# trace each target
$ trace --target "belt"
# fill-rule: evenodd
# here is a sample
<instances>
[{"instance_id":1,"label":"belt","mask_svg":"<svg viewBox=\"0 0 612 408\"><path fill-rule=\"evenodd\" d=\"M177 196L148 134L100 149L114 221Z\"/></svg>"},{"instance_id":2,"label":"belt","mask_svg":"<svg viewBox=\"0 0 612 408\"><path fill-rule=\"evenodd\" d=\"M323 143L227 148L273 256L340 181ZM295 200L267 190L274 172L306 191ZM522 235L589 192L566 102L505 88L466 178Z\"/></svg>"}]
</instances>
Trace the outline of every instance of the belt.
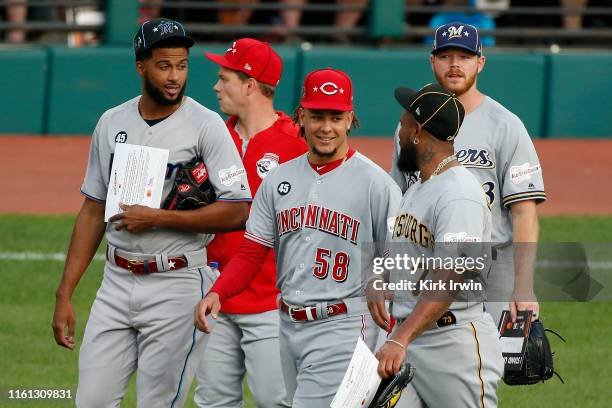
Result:
<instances>
[{"instance_id":1,"label":"belt","mask_svg":"<svg viewBox=\"0 0 612 408\"><path fill-rule=\"evenodd\" d=\"M165 270L174 270L183 268L187 266L187 261L185 257L181 256L180 257L168 258L168 269L160 268L155 260L141 260L127 259L115 254L114 256L116 265L129 271L137 275L143 275L151 273L161 272Z\"/></svg>"},{"instance_id":2,"label":"belt","mask_svg":"<svg viewBox=\"0 0 612 408\"><path fill-rule=\"evenodd\" d=\"M470 321L476 319L484 310L484 304L479 303L468 308L452 311L448 310L435 322L424 329L427 330L435 329L449 326L456 325L458 321L460 322ZM397 325L401 325L406 319L404 318L395 320Z\"/></svg>"},{"instance_id":3,"label":"belt","mask_svg":"<svg viewBox=\"0 0 612 408\"><path fill-rule=\"evenodd\" d=\"M317 305L303 306L305 307L289 305L281 299L279 309L283 312L289 315L290 319L294 322L299 322L319 320L336 315L347 313L347 307L345 303L341 302L332 304L328 304L325 306L326 310L326 316L319 316L317 310L319 308Z\"/></svg>"}]
</instances>

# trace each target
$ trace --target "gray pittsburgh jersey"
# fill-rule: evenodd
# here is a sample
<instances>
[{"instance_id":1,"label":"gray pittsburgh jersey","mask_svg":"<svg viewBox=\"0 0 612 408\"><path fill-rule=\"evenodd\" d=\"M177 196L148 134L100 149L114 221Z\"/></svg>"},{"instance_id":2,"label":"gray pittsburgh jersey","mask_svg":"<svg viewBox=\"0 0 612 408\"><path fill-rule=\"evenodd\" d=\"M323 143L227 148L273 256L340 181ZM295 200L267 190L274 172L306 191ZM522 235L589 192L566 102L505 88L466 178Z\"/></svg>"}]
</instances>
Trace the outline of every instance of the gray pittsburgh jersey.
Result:
<instances>
[{"instance_id":1,"label":"gray pittsburgh jersey","mask_svg":"<svg viewBox=\"0 0 612 408\"><path fill-rule=\"evenodd\" d=\"M180 107L169 117L151 127L139 115L138 104L140 97L136 97L104 113L98 122L92 137L87 171L81 190L84 195L99 202L105 202L115 146L119 142L167 149L170 150L162 200L167 196L173 184L177 169L195 157L202 157L219 201L250 201L250 192L243 165L225 124L218 114L204 107L189 97L185 97ZM199 250L212 240L213 235L160 228L140 233L135 237L124 229L117 232L109 222L106 229L106 236L109 243L126 251L147 254L167 253L175 254Z\"/></svg>"},{"instance_id":2,"label":"gray pittsburgh jersey","mask_svg":"<svg viewBox=\"0 0 612 408\"><path fill-rule=\"evenodd\" d=\"M508 243L512 241L512 225L509 205L518 201L535 199L537 202L546 200L541 166L534 146L520 118L486 95L483 102L473 111L466 115L457 137L454 142L455 150L458 160L475 175L485 193L493 218L492 242L501 243ZM399 147L397 130L394 140L394 151L391 175L404 191L418 179L415 175L406 176L397 170L396 163Z\"/></svg>"},{"instance_id":3,"label":"gray pittsburgh jersey","mask_svg":"<svg viewBox=\"0 0 612 408\"><path fill-rule=\"evenodd\" d=\"M403 197L389 242L389 257L393 259L406 255L410 258L423 262L417 271L403 265L390 271L389 281L396 284L408 281L415 282L418 291L420 280L431 280L431 274L423 272L433 269L421 266L434 265L434 259L459 258L464 254L452 253L459 247L455 245L445 246L444 242L464 242L463 251L467 250L467 256L472 257L476 266L476 257L483 256L482 262L485 266L488 262L478 242L485 243L490 241L491 231L491 215L479 183L472 173L462 166L455 166L423 183L419 181L410 187ZM398 318L406 318L418 301L418 293L408 289L395 290L395 299L393 305L393 315ZM456 301L451 305L450 310L465 308L471 304Z\"/></svg>"},{"instance_id":4,"label":"gray pittsburgh jersey","mask_svg":"<svg viewBox=\"0 0 612 408\"><path fill-rule=\"evenodd\" d=\"M306 154L281 165L266 177L256 195L247 224L246 238L276 249L277 284L285 301L297 305L306 305L322 301L339 300L362 295L363 283L368 275L371 257L382 255L385 240L388 233L387 218L394 214L400 201L401 193L395 182L379 167L364 156L357 152L339 167L321 176L311 168ZM372 243L377 243L371 256L362 256L363 247L372 248Z\"/></svg>"}]
</instances>

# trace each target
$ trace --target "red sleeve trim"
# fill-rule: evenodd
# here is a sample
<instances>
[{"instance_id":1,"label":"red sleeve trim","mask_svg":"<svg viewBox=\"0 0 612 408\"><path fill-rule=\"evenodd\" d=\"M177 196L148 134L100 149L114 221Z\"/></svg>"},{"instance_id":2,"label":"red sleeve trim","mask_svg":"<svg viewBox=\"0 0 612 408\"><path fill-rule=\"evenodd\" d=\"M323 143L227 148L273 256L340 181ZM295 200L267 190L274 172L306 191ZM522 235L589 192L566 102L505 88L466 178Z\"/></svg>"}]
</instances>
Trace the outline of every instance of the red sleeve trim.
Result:
<instances>
[{"instance_id":1,"label":"red sleeve trim","mask_svg":"<svg viewBox=\"0 0 612 408\"><path fill-rule=\"evenodd\" d=\"M250 240L265 246L268 247L272 248L274 246L274 242L270 241L267 240L263 238L252 234L247 231L244 235L245 237L246 238Z\"/></svg>"},{"instance_id":2,"label":"red sleeve trim","mask_svg":"<svg viewBox=\"0 0 612 408\"><path fill-rule=\"evenodd\" d=\"M245 239L238 251L231 259L214 284L209 292L214 292L218 294L221 302L237 295L247 289L260 270L270 249L270 248L259 243Z\"/></svg>"}]
</instances>

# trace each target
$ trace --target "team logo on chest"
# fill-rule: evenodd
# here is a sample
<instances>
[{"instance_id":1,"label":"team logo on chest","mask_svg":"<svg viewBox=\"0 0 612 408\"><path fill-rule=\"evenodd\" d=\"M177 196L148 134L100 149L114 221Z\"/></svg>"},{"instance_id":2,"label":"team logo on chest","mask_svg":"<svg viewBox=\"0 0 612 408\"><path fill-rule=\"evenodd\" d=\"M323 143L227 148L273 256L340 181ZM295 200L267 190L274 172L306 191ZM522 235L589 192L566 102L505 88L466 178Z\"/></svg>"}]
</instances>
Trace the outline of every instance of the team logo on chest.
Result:
<instances>
[{"instance_id":1,"label":"team logo on chest","mask_svg":"<svg viewBox=\"0 0 612 408\"><path fill-rule=\"evenodd\" d=\"M269 171L279 166L279 156L273 153L266 153L263 157L256 162L256 167L257 173L261 179L264 179L267 175Z\"/></svg>"},{"instance_id":2,"label":"team logo on chest","mask_svg":"<svg viewBox=\"0 0 612 408\"><path fill-rule=\"evenodd\" d=\"M489 157L491 156L489 151L485 149L463 149L456 152L456 156L458 161L465 167L476 168L495 168L495 162Z\"/></svg>"}]
</instances>

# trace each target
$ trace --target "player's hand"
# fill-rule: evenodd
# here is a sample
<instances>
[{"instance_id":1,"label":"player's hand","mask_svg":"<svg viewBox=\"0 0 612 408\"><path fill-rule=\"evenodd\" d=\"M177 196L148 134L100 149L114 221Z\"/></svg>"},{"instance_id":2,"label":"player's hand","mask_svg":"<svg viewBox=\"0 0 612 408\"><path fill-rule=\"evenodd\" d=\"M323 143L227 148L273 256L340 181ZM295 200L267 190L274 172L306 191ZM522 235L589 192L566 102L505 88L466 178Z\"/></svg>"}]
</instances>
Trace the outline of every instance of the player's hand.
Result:
<instances>
[{"instance_id":1,"label":"player's hand","mask_svg":"<svg viewBox=\"0 0 612 408\"><path fill-rule=\"evenodd\" d=\"M210 292L198 304L195 309L195 324L198 329L210 335L212 329L206 318L206 316L210 314L213 319L217 319L218 315L221 305L218 294L214 292Z\"/></svg>"},{"instance_id":2,"label":"player's hand","mask_svg":"<svg viewBox=\"0 0 612 408\"><path fill-rule=\"evenodd\" d=\"M368 303L368 308L373 319L379 327L389 332L391 327L390 318L385 302L385 300L392 300L393 296L392 292L385 290L378 290L374 288L373 281L370 281L366 288L366 296Z\"/></svg>"},{"instance_id":3,"label":"player's hand","mask_svg":"<svg viewBox=\"0 0 612 408\"><path fill-rule=\"evenodd\" d=\"M75 331L76 315L72 304L70 300L57 300L56 302L54 314L52 322L52 326L56 343L63 347L73 350L75 346Z\"/></svg>"},{"instance_id":4,"label":"player's hand","mask_svg":"<svg viewBox=\"0 0 612 408\"><path fill-rule=\"evenodd\" d=\"M406 349L395 343L394 342L386 341L383 345L377 352L375 356L379 360L378 373L383 380L396 374L400 369L406 358ZM392 339L398 342L400 341L396 339Z\"/></svg>"},{"instance_id":5,"label":"player's hand","mask_svg":"<svg viewBox=\"0 0 612 408\"><path fill-rule=\"evenodd\" d=\"M539 319L540 306L534 293L532 291L528 294L523 293L519 294L515 292L512 293L509 304L509 308L511 315L512 321L515 322L517 317L517 311L523 311L528 310L532 311L532 322Z\"/></svg>"},{"instance_id":6,"label":"player's hand","mask_svg":"<svg viewBox=\"0 0 612 408\"><path fill-rule=\"evenodd\" d=\"M109 218L109 222L118 223L115 227L116 230L126 229L129 233L139 233L153 228L155 219L159 210L140 205L132 205L120 204L119 206L122 210L122 212Z\"/></svg>"}]
</instances>

